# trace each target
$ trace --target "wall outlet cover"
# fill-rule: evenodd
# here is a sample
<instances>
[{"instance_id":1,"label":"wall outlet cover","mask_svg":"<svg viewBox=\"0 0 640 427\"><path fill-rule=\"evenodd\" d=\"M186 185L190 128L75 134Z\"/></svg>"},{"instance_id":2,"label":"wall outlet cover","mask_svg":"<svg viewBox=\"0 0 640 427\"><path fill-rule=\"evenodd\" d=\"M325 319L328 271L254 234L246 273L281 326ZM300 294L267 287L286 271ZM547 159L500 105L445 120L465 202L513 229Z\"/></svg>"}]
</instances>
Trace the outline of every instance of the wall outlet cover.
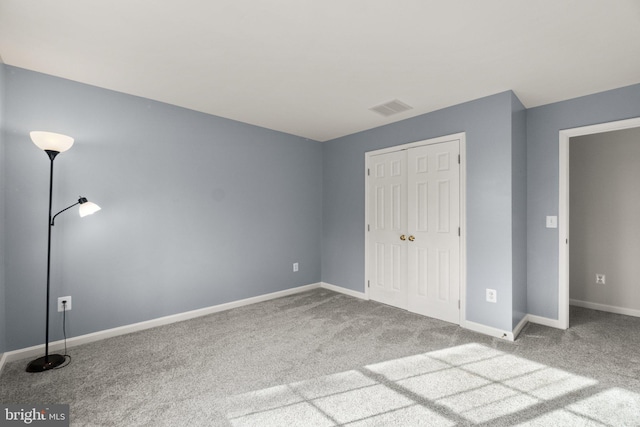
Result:
<instances>
[{"instance_id":1,"label":"wall outlet cover","mask_svg":"<svg viewBox=\"0 0 640 427\"><path fill-rule=\"evenodd\" d=\"M486 289L486 300L487 302L496 303L497 301L497 291L493 289Z\"/></svg>"},{"instance_id":2,"label":"wall outlet cover","mask_svg":"<svg viewBox=\"0 0 640 427\"><path fill-rule=\"evenodd\" d=\"M596 284L602 284L602 285L606 284L606 278L605 274L602 274L596 273Z\"/></svg>"},{"instance_id":3,"label":"wall outlet cover","mask_svg":"<svg viewBox=\"0 0 640 427\"><path fill-rule=\"evenodd\" d=\"M67 301L66 305L66 311L70 311L72 307L72 298L71 296L68 296L64 297L59 297L58 300L58 312L62 312L65 311L65 308L63 304L63 301Z\"/></svg>"}]
</instances>

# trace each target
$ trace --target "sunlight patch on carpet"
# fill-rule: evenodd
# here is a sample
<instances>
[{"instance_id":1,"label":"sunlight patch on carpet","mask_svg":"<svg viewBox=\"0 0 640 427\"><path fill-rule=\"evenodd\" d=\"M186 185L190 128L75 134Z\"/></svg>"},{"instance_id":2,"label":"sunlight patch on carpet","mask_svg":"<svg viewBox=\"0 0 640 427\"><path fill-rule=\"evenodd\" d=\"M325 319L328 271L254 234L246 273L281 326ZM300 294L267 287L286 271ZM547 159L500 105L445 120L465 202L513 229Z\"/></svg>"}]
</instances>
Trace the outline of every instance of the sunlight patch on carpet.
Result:
<instances>
[{"instance_id":1,"label":"sunlight patch on carpet","mask_svg":"<svg viewBox=\"0 0 640 427\"><path fill-rule=\"evenodd\" d=\"M479 344L469 344L364 366L359 369L241 394L224 400L227 418L233 426L285 426L298 425L302 419L305 426L327 426L346 425L350 426L423 425L448 427L462 423L484 423L499 419L517 422L525 421L522 426L548 425L551 420L584 425L611 425L612 420L618 425L639 425L640 395L618 388L597 392L586 388L598 385L596 380L573 374ZM536 414L547 403L570 395L569 402L562 408L555 407L549 412Z\"/></svg>"}]
</instances>

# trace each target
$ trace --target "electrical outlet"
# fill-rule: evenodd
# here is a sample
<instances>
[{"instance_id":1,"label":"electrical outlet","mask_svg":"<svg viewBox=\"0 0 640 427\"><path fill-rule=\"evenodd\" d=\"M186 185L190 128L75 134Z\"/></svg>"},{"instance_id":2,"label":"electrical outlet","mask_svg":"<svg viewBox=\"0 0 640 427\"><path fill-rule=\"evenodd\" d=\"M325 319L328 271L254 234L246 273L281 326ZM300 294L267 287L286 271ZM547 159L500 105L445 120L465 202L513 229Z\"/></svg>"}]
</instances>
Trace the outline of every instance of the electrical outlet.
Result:
<instances>
[{"instance_id":1,"label":"electrical outlet","mask_svg":"<svg viewBox=\"0 0 640 427\"><path fill-rule=\"evenodd\" d=\"M71 296L67 296L65 297L59 297L58 300L58 312L69 311L71 310L72 306L72 300ZM64 304L63 303L64 301L66 301L66 309Z\"/></svg>"},{"instance_id":2,"label":"electrical outlet","mask_svg":"<svg viewBox=\"0 0 640 427\"><path fill-rule=\"evenodd\" d=\"M295 262L297 263L293 263L293 272L298 272L299 270L299 263Z\"/></svg>"},{"instance_id":3,"label":"electrical outlet","mask_svg":"<svg viewBox=\"0 0 640 427\"><path fill-rule=\"evenodd\" d=\"M602 274L596 273L596 284L606 285L606 278L605 274Z\"/></svg>"},{"instance_id":4,"label":"electrical outlet","mask_svg":"<svg viewBox=\"0 0 640 427\"><path fill-rule=\"evenodd\" d=\"M486 289L486 300L487 302L496 303L497 301L497 291L493 289Z\"/></svg>"}]
</instances>

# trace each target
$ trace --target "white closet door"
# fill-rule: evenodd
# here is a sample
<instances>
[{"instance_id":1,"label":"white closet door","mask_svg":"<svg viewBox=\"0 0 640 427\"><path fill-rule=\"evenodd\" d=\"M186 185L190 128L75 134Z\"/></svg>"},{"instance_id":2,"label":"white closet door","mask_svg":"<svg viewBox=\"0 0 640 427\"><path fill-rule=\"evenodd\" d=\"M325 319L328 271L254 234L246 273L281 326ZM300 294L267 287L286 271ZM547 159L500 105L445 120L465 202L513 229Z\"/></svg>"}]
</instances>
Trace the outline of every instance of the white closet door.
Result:
<instances>
[{"instance_id":1,"label":"white closet door","mask_svg":"<svg viewBox=\"0 0 640 427\"><path fill-rule=\"evenodd\" d=\"M408 244L408 310L431 317L459 324L460 320L459 300L460 296L460 202L459 197L460 189L459 140L423 146L408 150Z\"/></svg>"},{"instance_id":2,"label":"white closet door","mask_svg":"<svg viewBox=\"0 0 640 427\"><path fill-rule=\"evenodd\" d=\"M370 163L369 176L369 244L368 251L370 271L369 276L369 297L373 300L407 310L407 249L406 240L401 240L401 236L407 231L407 190L406 151L399 151L390 153L372 156Z\"/></svg>"}]
</instances>

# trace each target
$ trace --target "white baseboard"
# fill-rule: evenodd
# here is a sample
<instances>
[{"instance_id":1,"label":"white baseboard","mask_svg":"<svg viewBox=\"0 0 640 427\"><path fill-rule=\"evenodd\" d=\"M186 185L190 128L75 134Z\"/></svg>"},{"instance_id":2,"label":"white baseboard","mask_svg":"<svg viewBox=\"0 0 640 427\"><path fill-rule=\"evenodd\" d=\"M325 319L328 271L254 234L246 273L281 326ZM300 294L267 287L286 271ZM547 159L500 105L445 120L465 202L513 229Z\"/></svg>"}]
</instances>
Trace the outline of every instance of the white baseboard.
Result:
<instances>
[{"instance_id":1,"label":"white baseboard","mask_svg":"<svg viewBox=\"0 0 640 427\"><path fill-rule=\"evenodd\" d=\"M369 299L366 293L352 290L324 282L320 282L294 288L213 306L110 329L67 339L67 347L72 347L105 339L191 319L227 310L299 293L318 288L322 288L364 300ZM527 314L512 331L506 331L469 321L462 322L460 326L466 329L509 341L514 341L528 321L529 322L560 329L558 320ZM5 364L13 361L42 355L45 345L39 345L0 354L0 375ZM640 311L575 300L570 300L571 304L587 308L640 317ZM55 352L64 349L64 340L49 343L50 351Z\"/></svg>"},{"instance_id":2,"label":"white baseboard","mask_svg":"<svg viewBox=\"0 0 640 427\"><path fill-rule=\"evenodd\" d=\"M487 335L504 339L508 341L514 341L515 339L527 323L529 321L536 323L547 324L549 322L537 322L529 319L530 315L526 315L519 323L513 331L505 331L473 322L467 321L462 322L460 326L467 329ZM351 290L324 282L321 282L320 287L330 290L348 295L357 298L365 300L369 300L369 299L366 293ZM545 319L540 317L534 316L537 319Z\"/></svg>"},{"instance_id":3,"label":"white baseboard","mask_svg":"<svg viewBox=\"0 0 640 427\"><path fill-rule=\"evenodd\" d=\"M195 318L231 309L274 299L303 292L321 287L321 282L294 288L231 302L159 318L96 332L67 339L67 347L72 347L122 335ZM0 375L6 363L22 359L40 356L44 353L45 345L41 345L5 352L0 359ZM64 349L64 340L49 343L50 352L56 352Z\"/></svg>"},{"instance_id":4,"label":"white baseboard","mask_svg":"<svg viewBox=\"0 0 640 427\"><path fill-rule=\"evenodd\" d=\"M515 341L514 331L506 331L495 328L466 320L460 324L461 327L490 336L503 339L507 341Z\"/></svg>"},{"instance_id":5,"label":"white baseboard","mask_svg":"<svg viewBox=\"0 0 640 427\"><path fill-rule=\"evenodd\" d=\"M514 329L513 333L514 339L518 337L524 327L529 323L539 324L545 326L561 329L558 320L527 314L518 324Z\"/></svg>"},{"instance_id":6,"label":"white baseboard","mask_svg":"<svg viewBox=\"0 0 640 427\"><path fill-rule=\"evenodd\" d=\"M491 336L504 339L508 341L514 341L518 337L522 330L529 322L555 328L561 329L558 320L527 314L515 327L512 332L504 331L473 322L466 321L461 327Z\"/></svg>"},{"instance_id":7,"label":"white baseboard","mask_svg":"<svg viewBox=\"0 0 640 427\"><path fill-rule=\"evenodd\" d=\"M513 331L514 341L518 337L523 328L525 327L528 322L528 315L525 315L521 321L517 324Z\"/></svg>"},{"instance_id":8,"label":"white baseboard","mask_svg":"<svg viewBox=\"0 0 640 427\"><path fill-rule=\"evenodd\" d=\"M556 319L552 319L540 316L532 315L533 314L528 314L525 318L529 322L541 325L555 328L560 329L565 329L560 326L560 322Z\"/></svg>"},{"instance_id":9,"label":"white baseboard","mask_svg":"<svg viewBox=\"0 0 640 427\"><path fill-rule=\"evenodd\" d=\"M7 358L6 354L8 353L2 353L0 356L0 374L1 376L2 372L4 366L6 362L7 364Z\"/></svg>"},{"instance_id":10,"label":"white baseboard","mask_svg":"<svg viewBox=\"0 0 640 427\"><path fill-rule=\"evenodd\" d=\"M640 317L640 310L608 305L578 300L570 299L570 305L591 309L613 313L618 314L628 315L629 316Z\"/></svg>"},{"instance_id":11,"label":"white baseboard","mask_svg":"<svg viewBox=\"0 0 640 427\"><path fill-rule=\"evenodd\" d=\"M336 292L351 296L357 298L365 300L369 299L365 293L356 291L338 286L323 282L321 282L320 287Z\"/></svg>"}]
</instances>

